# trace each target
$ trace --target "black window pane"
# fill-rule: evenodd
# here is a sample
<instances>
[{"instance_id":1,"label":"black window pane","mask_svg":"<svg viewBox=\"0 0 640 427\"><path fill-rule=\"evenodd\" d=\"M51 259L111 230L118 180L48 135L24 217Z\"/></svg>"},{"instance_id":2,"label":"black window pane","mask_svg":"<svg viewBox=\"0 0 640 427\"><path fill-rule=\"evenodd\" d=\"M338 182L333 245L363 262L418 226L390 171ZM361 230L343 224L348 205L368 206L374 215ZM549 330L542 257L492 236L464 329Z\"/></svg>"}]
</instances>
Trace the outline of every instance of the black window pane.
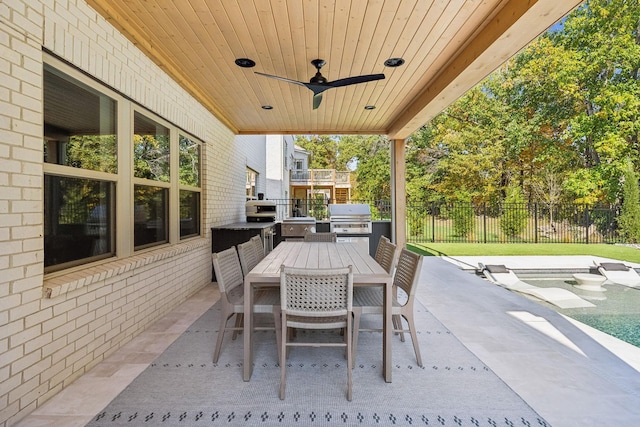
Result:
<instances>
[{"instance_id":1,"label":"black window pane","mask_svg":"<svg viewBox=\"0 0 640 427\"><path fill-rule=\"evenodd\" d=\"M168 189L159 187L136 185L134 187L134 244L136 249L140 249L146 247L168 242Z\"/></svg>"},{"instance_id":2,"label":"black window pane","mask_svg":"<svg viewBox=\"0 0 640 427\"><path fill-rule=\"evenodd\" d=\"M45 269L49 271L108 257L114 255L113 232L114 191L112 183L96 180L45 175L45 204L44 227L45 257Z\"/></svg>"},{"instance_id":3,"label":"black window pane","mask_svg":"<svg viewBox=\"0 0 640 427\"><path fill-rule=\"evenodd\" d=\"M182 238L199 235L200 233L200 193L189 191L180 191L180 237Z\"/></svg>"},{"instance_id":4,"label":"black window pane","mask_svg":"<svg viewBox=\"0 0 640 427\"><path fill-rule=\"evenodd\" d=\"M116 101L101 93L65 75L49 66L45 65L43 79L44 117L44 162L117 174Z\"/></svg>"}]
</instances>

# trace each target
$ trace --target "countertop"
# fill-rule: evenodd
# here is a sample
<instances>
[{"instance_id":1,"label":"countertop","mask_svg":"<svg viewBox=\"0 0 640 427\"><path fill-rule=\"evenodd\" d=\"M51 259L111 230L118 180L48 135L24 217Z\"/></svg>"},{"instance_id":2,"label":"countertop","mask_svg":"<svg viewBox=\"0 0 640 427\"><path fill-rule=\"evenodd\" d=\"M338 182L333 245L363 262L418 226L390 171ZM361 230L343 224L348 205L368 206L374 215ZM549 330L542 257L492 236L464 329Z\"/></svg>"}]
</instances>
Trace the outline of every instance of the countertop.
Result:
<instances>
[{"instance_id":1,"label":"countertop","mask_svg":"<svg viewBox=\"0 0 640 427\"><path fill-rule=\"evenodd\" d=\"M217 226L212 227L212 230L241 230L258 229L262 229L271 227L275 226L275 222L236 222L238 223L225 224Z\"/></svg>"}]
</instances>

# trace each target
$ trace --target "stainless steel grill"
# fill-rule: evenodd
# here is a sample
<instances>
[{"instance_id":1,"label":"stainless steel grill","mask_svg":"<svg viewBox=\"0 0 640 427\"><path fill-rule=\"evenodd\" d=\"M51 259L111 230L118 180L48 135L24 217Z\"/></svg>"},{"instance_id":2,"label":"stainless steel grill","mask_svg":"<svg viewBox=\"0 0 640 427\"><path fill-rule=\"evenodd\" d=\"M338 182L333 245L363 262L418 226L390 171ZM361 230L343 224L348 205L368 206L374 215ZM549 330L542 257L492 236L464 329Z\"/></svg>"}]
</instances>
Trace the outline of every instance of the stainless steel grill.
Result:
<instances>
[{"instance_id":1,"label":"stainless steel grill","mask_svg":"<svg viewBox=\"0 0 640 427\"><path fill-rule=\"evenodd\" d=\"M330 231L337 233L337 242L347 242L356 243L371 254L371 250L369 241L369 237L372 231L371 212L368 204L330 204L328 208L330 225Z\"/></svg>"},{"instance_id":2,"label":"stainless steel grill","mask_svg":"<svg viewBox=\"0 0 640 427\"><path fill-rule=\"evenodd\" d=\"M371 232L371 212L368 204L330 204L329 209L330 231L338 233L338 235L343 234L369 235Z\"/></svg>"},{"instance_id":3,"label":"stainless steel grill","mask_svg":"<svg viewBox=\"0 0 640 427\"><path fill-rule=\"evenodd\" d=\"M281 236L288 240L295 239L302 239L307 232L315 232L316 220L314 217L292 217L283 219L281 227Z\"/></svg>"}]
</instances>

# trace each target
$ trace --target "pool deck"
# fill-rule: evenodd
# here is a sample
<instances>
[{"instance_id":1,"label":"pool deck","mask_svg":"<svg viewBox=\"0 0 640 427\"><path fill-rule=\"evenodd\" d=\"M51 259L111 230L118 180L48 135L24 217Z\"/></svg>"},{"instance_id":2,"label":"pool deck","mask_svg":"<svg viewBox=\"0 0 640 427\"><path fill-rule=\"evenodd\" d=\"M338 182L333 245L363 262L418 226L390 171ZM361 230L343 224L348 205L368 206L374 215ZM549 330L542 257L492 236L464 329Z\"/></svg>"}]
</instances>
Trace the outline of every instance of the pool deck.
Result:
<instances>
[{"instance_id":1,"label":"pool deck","mask_svg":"<svg viewBox=\"0 0 640 427\"><path fill-rule=\"evenodd\" d=\"M534 269L551 270L565 270L575 272L587 272L595 267L595 262L599 263L604 262L622 262L614 259L587 255L563 256L549 256L541 255L539 256L453 256L455 257L444 256L441 258L465 270L473 270L478 268L478 263L504 265L513 270L530 270ZM625 265L635 268L640 268L640 264L628 262L624 262Z\"/></svg>"},{"instance_id":2,"label":"pool deck","mask_svg":"<svg viewBox=\"0 0 640 427\"><path fill-rule=\"evenodd\" d=\"M594 257L456 257L455 261L426 256L417 297L457 338L499 376L552 426L640 426L640 349L577 323L549 308L487 281L469 272L474 269L478 261L488 264L504 264L511 268L587 268L592 265Z\"/></svg>"},{"instance_id":3,"label":"pool deck","mask_svg":"<svg viewBox=\"0 0 640 427\"><path fill-rule=\"evenodd\" d=\"M455 264L438 257L425 257L417 297L439 321L553 427L640 426L640 349L576 323L547 307L493 284L474 274L460 268ZM59 393L18 423L18 427L61 427L84 426L160 354L183 331L219 298L216 286L206 286L138 337ZM526 264L525 259L484 257L480 259L484 263L504 264L512 268L520 265L525 268L556 265L565 267L580 263L576 257L532 257ZM477 266L478 260L460 256L456 262ZM577 267L585 268L593 263L592 256L588 262ZM423 358L428 356L429 348L422 348Z\"/></svg>"}]
</instances>

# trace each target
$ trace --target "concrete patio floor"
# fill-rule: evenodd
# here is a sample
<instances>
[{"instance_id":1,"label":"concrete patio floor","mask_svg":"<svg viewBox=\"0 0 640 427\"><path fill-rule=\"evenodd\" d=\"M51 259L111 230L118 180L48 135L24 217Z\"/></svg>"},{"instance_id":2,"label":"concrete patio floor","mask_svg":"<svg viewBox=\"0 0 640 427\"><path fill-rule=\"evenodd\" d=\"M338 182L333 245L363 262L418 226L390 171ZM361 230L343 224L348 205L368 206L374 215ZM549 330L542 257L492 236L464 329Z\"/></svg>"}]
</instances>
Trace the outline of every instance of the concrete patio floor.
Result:
<instances>
[{"instance_id":1,"label":"concrete patio floor","mask_svg":"<svg viewBox=\"0 0 640 427\"><path fill-rule=\"evenodd\" d=\"M640 349L579 324L542 305L490 283L438 257L425 257L417 297L431 313L542 417L554 427L587 426L640 426ZM219 298L217 287L212 285L203 289L140 335L48 401L16 425L21 427L46 426L83 426L114 398L185 330ZM468 259L460 262L470 265L476 260ZM566 267L570 260L556 261Z\"/></svg>"}]
</instances>

